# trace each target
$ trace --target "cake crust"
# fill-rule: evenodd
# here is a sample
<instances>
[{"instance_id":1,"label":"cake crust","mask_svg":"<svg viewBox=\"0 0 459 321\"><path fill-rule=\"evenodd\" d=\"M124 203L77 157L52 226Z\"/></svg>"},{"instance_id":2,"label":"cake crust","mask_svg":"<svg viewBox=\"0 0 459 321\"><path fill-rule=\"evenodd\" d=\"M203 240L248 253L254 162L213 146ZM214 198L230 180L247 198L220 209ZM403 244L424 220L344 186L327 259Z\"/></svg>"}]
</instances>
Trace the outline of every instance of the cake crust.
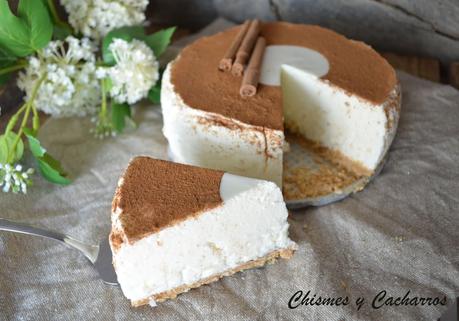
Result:
<instances>
[{"instance_id":1,"label":"cake crust","mask_svg":"<svg viewBox=\"0 0 459 321\"><path fill-rule=\"evenodd\" d=\"M263 266L266 264L271 264L275 262L277 258L290 259L293 255L296 249L297 248L291 247L293 248L281 249L269 253L263 257L242 264L236 267L219 274L216 274L200 280L194 283L183 285L167 291L139 300L131 301L131 305L134 307L138 307L144 305L149 304L150 301L161 302L171 299L175 299L180 294L187 292L192 289L217 281L225 276L229 276L242 271Z\"/></svg>"}]
</instances>

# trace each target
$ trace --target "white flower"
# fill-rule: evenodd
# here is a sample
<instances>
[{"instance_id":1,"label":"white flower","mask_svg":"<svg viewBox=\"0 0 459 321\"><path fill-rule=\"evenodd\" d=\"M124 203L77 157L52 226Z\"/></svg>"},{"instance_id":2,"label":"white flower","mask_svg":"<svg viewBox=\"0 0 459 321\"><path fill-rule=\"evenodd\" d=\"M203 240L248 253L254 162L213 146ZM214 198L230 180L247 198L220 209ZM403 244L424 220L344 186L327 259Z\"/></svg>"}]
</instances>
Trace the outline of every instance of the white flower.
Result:
<instances>
[{"instance_id":1,"label":"white flower","mask_svg":"<svg viewBox=\"0 0 459 321\"><path fill-rule=\"evenodd\" d=\"M94 127L90 129L90 133L91 133L97 138L102 140L103 139L110 137L116 137L116 132L113 127L113 123L111 121L106 115L101 117L99 114L99 117L95 117L91 118L91 123L92 121L95 125Z\"/></svg>"},{"instance_id":2,"label":"white flower","mask_svg":"<svg viewBox=\"0 0 459 321\"><path fill-rule=\"evenodd\" d=\"M45 79L39 88L33 102L38 109L56 117L83 116L97 112L100 101L100 84L95 75L96 65L95 53L96 49L93 43L87 38L79 39L72 37L67 37L65 41L52 41L43 50L42 55L29 57L29 64L25 72L19 73L18 87L26 92L26 101L32 98L33 90L38 80L46 73Z\"/></svg>"},{"instance_id":3,"label":"white flower","mask_svg":"<svg viewBox=\"0 0 459 321\"><path fill-rule=\"evenodd\" d=\"M158 67L159 68L158 62L152 50L142 41L135 39L130 42L120 39L114 39L109 48L113 54L116 64L112 67L106 68L105 71L99 70L97 75L102 75L106 74L111 80L112 86L110 90L110 95L116 102L134 104L143 98L147 97L149 91L156 83L159 77Z\"/></svg>"},{"instance_id":4,"label":"white flower","mask_svg":"<svg viewBox=\"0 0 459 321\"><path fill-rule=\"evenodd\" d=\"M145 10L148 4L148 0L60 0L69 15L69 22L75 30L79 31L85 36L95 39L99 39L106 35L111 30L119 27L137 25L142 24L145 20Z\"/></svg>"},{"instance_id":5,"label":"white flower","mask_svg":"<svg viewBox=\"0 0 459 321\"><path fill-rule=\"evenodd\" d=\"M17 193L21 192L26 195L27 191L27 186L31 186L31 181L30 177L35 171L31 168L24 172L22 166L18 164L13 166L9 164L0 164L0 186L5 193L12 191L13 193Z\"/></svg>"}]
</instances>

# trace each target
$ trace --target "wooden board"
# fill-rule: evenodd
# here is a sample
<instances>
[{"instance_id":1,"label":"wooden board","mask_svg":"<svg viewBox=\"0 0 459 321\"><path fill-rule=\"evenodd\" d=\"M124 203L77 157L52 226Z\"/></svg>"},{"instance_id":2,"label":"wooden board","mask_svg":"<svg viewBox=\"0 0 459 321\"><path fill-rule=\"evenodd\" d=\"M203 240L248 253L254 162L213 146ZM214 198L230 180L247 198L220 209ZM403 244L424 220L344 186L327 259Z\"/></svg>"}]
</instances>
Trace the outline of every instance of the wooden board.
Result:
<instances>
[{"instance_id":1,"label":"wooden board","mask_svg":"<svg viewBox=\"0 0 459 321\"><path fill-rule=\"evenodd\" d=\"M414 56L408 56L385 52L380 54L395 68L406 72L419 77L436 82L440 82L441 78L440 66L440 62L435 59L418 57Z\"/></svg>"},{"instance_id":2,"label":"wooden board","mask_svg":"<svg viewBox=\"0 0 459 321\"><path fill-rule=\"evenodd\" d=\"M459 62L455 62L451 64L449 70L449 81L451 85L459 89Z\"/></svg>"}]
</instances>

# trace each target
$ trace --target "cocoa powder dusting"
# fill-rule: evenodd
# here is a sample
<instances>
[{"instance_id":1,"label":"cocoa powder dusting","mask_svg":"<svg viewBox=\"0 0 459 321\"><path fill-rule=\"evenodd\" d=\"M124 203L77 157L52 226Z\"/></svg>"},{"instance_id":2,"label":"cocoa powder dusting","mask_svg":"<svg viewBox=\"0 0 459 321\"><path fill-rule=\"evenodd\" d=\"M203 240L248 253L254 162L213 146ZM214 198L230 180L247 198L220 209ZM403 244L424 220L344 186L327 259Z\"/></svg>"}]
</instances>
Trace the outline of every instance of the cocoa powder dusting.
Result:
<instances>
[{"instance_id":1,"label":"cocoa powder dusting","mask_svg":"<svg viewBox=\"0 0 459 321\"><path fill-rule=\"evenodd\" d=\"M241 79L233 76L229 73L222 73L215 68L231 43L238 33L241 26L237 26L210 37L204 37L184 49L174 64L172 70L172 82L185 103L191 107L237 119L250 125L263 126L274 129L283 129L283 116L281 92L279 87L260 84L255 96L242 99L239 94ZM334 85L371 102L379 104L385 101L396 84L396 76L394 71L387 61L371 48L363 43L350 40L330 30L318 26L294 24L284 22L262 23L260 35L266 38L267 45L293 45L306 47L318 51L326 57L330 64L330 71L322 78Z\"/></svg>"},{"instance_id":2,"label":"cocoa powder dusting","mask_svg":"<svg viewBox=\"0 0 459 321\"><path fill-rule=\"evenodd\" d=\"M312 25L304 25L279 22L273 23L265 24L261 34L267 38L268 44L285 45L292 45L303 46L317 51L326 57L330 65L330 70L323 78L340 88L376 104L381 104L386 100L396 84L396 75L394 70L387 61L369 46L362 42L351 40L331 30Z\"/></svg>"},{"instance_id":3,"label":"cocoa powder dusting","mask_svg":"<svg viewBox=\"0 0 459 321\"><path fill-rule=\"evenodd\" d=\"M207 210L220 206L223 202L220 195L220 184L223 172L211 170L154 159L147 157L136 157L129 165L124 174L122 183L115 194L116 206L121 210L120 219L125 236L131 243L149 234L157 232L166 227L171 226L187 219L191 216L195 216Z\"/></svg>"},{"instance_id":4,"label":"cocoa powder dusting","mask_svg":"<svg viewBox=\"0 0 459 321\"><path fill-rule=\"evenodd\" d=\"M283 129L283 113L281 101L281 93L278 87L259 85L255 96L242 99L239 93L242 79L234 76L230 73L221 72L215 67L238 32L240 27L235 27L211 37L202 38L183 50L171 69L171 80L176 90L187 105L194 108L223 115L227 117L236 119L248 124L258 126L264 126L274 129Z\"/></svg>"}]
</instances>

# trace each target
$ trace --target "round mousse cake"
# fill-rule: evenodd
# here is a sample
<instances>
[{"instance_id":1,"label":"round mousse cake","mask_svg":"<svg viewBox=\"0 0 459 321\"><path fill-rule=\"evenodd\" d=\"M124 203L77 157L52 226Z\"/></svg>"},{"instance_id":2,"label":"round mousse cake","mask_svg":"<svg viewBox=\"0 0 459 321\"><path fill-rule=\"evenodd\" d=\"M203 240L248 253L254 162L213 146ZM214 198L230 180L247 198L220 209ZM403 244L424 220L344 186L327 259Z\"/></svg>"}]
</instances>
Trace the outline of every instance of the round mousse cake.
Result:
<instances>
[{"instance_id":1,"label":"round mousse cake","mask_svg":"<svg viewBox=\"0 0 459 321\"><path fill-rule=\"evenodd\" d=\"M256 94L245 98L240 93L242 77L219 69L220 61L245 26L237 26L209 37L201 38L185 48L175 60L169 64L163 76L161 100L164 123L163 131L169 143L170 154L174 161L198 166L227 171L235 174L270 180L282 187L283 156L286 146L284 129L328 150L336 162L361 176L371 176L382 160L395 135L400 109L400 90L395 71L378 53L364 43L348 39L330 30L316 26L275 22L261 24L258 35L266 40L259 72L259 81Z\"/></svg>"}]
</instances>

